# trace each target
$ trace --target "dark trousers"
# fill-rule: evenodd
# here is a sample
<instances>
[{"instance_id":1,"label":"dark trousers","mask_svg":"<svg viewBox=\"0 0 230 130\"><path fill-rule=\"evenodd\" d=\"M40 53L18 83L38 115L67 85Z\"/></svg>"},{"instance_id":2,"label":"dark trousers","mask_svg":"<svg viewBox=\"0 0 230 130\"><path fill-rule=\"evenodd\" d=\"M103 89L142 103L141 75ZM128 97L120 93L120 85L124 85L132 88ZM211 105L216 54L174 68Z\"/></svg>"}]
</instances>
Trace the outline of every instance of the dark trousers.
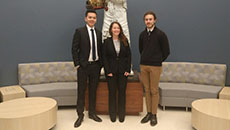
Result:
<instances>
[{"instance_id":1,"label":"dark trousers","mask_svg":"<svg viewBox=\"0 0 230 130\"><path fill-rule=\"evenodd\" d=\"M78 92L77 105L76 109L77 109L78 116L82 116L84 111L85 101L85 94L86 88L88 85L89 95L88 93L89 99L89 114L95 114L96 96L96 92L99 80L100 73L100 69L101 69L98 63L93 63L95 64L89 64L85 67L79 67L77 72Z\"/></svg>"},{"instance_id":2,"label":"dark trousers","mask_svg":"<svg viewBox=\"0 0 230 130\"><path fill-rule=\"evenodd\" d=\"M123 73L121 74L113 74L113 76L111 77L107 77L108 86L109 94L109 112L110 118L116 118L116 113L118 112L119 118L123 118L125 117L125 113L126 97L126 92L127 78ZM118 99L118 105L117 107L117 100L115 99ZM118 98L117 97L117 89L118 91ZM118 107L118 111L117 110Z\"/></svg>"}]
</instances>

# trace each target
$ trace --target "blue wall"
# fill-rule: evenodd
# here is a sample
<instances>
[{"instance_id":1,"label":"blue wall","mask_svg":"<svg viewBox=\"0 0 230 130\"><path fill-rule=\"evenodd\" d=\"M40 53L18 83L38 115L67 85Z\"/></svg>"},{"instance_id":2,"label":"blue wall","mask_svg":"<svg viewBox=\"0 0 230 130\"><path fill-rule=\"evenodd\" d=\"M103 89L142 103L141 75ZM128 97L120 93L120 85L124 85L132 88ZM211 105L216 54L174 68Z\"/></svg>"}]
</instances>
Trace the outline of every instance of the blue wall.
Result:
<instances>
[{"instance_id":1,"label":"blue wall","mask_svg":"<svg viewBox=\"0 0 230 130\"><path fill-rule=\"evenodd\" d=\"M0 0L0 60L0 86L17 84L17 65L20 63L38 62L49 61L68 61L72 60L71 51L72 39L75 28L79 27L84 25L85 0ZM168 61L185 61L211 63L216 63L227 64L229 69L230 60L229 58L230 52L229 36L230 32L230 15L229 10L230 4L230 0L191 0L187 1L183 0L128 0L128 17L131 39L134 69L139 69L138 37L140 32L144 29L143 14L150 9L157 13L158 21L157 26L167 33L170 42L171 54L167 60ZM100 28L102 27L103 17L103 10L98 10L98 21L96 26ZM230 86L229 70L226 84Z\"/></svg>"}]
</instances>

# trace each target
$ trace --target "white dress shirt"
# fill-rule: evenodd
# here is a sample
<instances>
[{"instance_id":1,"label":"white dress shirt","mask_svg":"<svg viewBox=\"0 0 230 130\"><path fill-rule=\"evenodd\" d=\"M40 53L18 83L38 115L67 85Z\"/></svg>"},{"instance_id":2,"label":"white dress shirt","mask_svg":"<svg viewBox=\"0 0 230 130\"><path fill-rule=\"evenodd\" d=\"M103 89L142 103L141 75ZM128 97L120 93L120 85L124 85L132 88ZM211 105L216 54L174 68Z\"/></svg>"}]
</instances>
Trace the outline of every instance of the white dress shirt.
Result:
<instances>
[{"instance_id":1,"label":"white dress shirt","mask_svg":"<svg viewBox=\"0 0 230 130\"><path fill-rule=\"evenodd\" d=\"M96 61L100 58L98 56L97 43L97 37L95 29L95 27L92 28L87 25L86 26L88 31L90 42L90 52L88 61L93 61L92 50L92 34L91 29L95 30L94 31L95 45L96 57L95 61Z\"/></svg>"},{"instance_id":2,"label":"white dress shirt","mask_svg":"<svg viewBox=\"0 0 230 130\"><path fill-rule=\"evenodd\" d=\"M120 40L113 40L114 45L116 53L117 53L117 57L119 55L120 49Z\"/></svg>"}]
</instances>

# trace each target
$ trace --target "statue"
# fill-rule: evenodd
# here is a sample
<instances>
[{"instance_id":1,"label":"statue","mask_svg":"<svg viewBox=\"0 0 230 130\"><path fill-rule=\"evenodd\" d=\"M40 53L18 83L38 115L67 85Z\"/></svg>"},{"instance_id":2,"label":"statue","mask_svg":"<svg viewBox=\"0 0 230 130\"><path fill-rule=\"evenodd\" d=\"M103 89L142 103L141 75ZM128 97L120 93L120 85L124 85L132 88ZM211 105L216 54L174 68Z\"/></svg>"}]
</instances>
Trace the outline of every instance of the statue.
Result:
<instances>
[{"instance_id":1,"label":"statue","mask_svg":"<svg viewBox=\"0 0 230 130\"><path fill-rule=\"evenodd\" d=\"M120 23L125 34L130 44L130 38L128 25L127 18L127 0L106 0L107 4L107 12L105 9L104 14L104 21L102 30L103 38L103 39L107 39L105 38L110 37L109 31L109 27L112 22L116 21Z\"/></svg>"},{"instance_id":2,"label":"statue","mask_svg":"<svg viewBox=\"0 0 230 130\"><path fill-rule=\"evenodd\" d=\"M86 8L89 9L100 9L104 8L105 9L104 14L104 21L102 30L103 40L110 36L109 31L109 27L112 22L116 21L120 23L125 34L130 44L130 38L128 25L127 16L127 0L87 0L86 4Z\"/></svg>"}]
</instances>

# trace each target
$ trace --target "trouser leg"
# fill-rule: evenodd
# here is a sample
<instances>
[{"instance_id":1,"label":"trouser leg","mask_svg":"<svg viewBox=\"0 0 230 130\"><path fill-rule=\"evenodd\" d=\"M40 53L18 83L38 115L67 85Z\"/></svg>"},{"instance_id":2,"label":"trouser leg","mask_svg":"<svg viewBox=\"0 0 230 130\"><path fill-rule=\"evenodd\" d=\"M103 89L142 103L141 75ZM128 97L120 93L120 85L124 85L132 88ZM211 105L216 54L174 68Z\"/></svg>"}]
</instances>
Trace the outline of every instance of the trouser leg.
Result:
<instances>
[{"instance_id":1,"label":"trouser leg","mask_svg":"<svg viewBox=\"0 0 230 130\"><path fill-rule=\"evenodd\" d=\"M96 102L96 93L99 80L100 72L100 68L98 64L92 64L94 65L90 65L88 66L89 70L88 68L89 78L89 86L88 88L89 92L88 97L89 95L89 114L95 114Z\"/></svg>"},{"instance_id":2,"label":"trouser leg","mask_svg":"<svg viewBox=\"0 0 230 130\"><path fill-rule=\"evenodd\" d=\"M77 81L78 86L77 91L78 95L77 96L77 103L76 110L78 114L78 116L82 116L84 111L85 101L85 92L87 84L87 73L86 68L80 68L82 67L78 68L77 75L78 83Z\"/></svg>"},{"instance_id":3,"label":"trouser leg","mask_svg":"<svg viewBox=\"0 0 230 130\"><path fill-rule=\"evenodd\" d=\"M113 77L107 77L108 84L109 96L109 112L110 118L114 118L112 119L116 118L116 106L117 108L116 101L116 96L117 98L116 93L117 89L116 89L118 85L117 84L117 79L116 75L111 76Z\"/></svg>"},{"instance_id":4,"label":"trouser leg","mask_svg":"<svg viewBox=\"0 0 230 130\"><path fill-rule=\"evenodd\" d=\"M148 67L144 65L140 65L141 73L141 80L144 86L145 92L145 97L147 112L151 112L152 111L151 108L151 101L152 103L151 99L152 101L150 90L150 74L149 69Z\"/></svg>"},{"instance_id":5,"label":"trouser leg","mask_svg":"<svg viewBox=\"0 0 230 130\"><path fill-rule=\"evenodd\" d=\"M125 117L125 113L126 97L126 92L127 78L128 77L124 76L124 74L119 74L118 85L119 83L118 88L118 108L119 118L121 119Z\"/></svg>"},{"instance_id":6,"label":"trouser leg","mask_svg":"<svg viewBox=\"0 0 230 130\"><path fill-rule=\"evenodd\" d=\"M157 112L158 105L159 101L159 86L160 76L162 69L162 67L154 66L152 68L151 66L150 79L150 87L151 99L152 97L151 102L152 100L151 105L152 110L151 108L151 110L152 114L156 114Z\"/></svg>"}]
</instances>

